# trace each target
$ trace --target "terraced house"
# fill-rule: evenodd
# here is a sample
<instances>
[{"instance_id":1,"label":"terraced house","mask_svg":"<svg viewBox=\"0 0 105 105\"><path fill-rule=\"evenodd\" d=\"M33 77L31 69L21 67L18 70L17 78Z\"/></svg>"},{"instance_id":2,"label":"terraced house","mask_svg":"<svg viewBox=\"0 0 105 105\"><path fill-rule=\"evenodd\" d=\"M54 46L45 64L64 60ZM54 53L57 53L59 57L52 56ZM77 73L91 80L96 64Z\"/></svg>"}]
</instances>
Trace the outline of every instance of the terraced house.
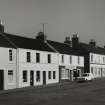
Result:
<instances>
[{"instance_id":1,"label":"terraced house","mask_svg":"<svg viewBox=\"0 0 105 105\"><path fill-rule=\"evenodd\" d=\"M95 40L90 40L89 44L83 43L79 41L79 39L78 35L74 35L74 37L72 37L72 46L74 50L75 48L75 51L80 52L84 57L84 72L88 73L92 73L93 74L95 78L105 77L105 50L104 46L103 48L96 45L96 44Z\"/></svg>"},{"instance_id":2,"label":"terraced house","mask_svg":"<svg viewBox=\"0 0 105 105\"><path fill-rule=\"evenodd\" d=\"M1 23L0 26L0 89L8 89L19 88L23 87L41 85L46 84L57 83L59 82L59 78L58 61L58 53L57 53L48 46L44 41L40 40L40 37L38 37L35 39L27 38L14 35L10 34L4 32L4 27ZM40 36L40 32L38 36Z\"/></svg>"},{"instance_id":3,"label":"terraced house","mask_svg":"<svg viewBox=\"0 0 105 105\"><path fill-rule=\"evenodd\" d=\"M76 76L81 76L84 72L84 56L80 54L81 53L75 51L71 46L71 42L69 38L70 37L66 37L65 42L63 43L49 40L48 39L48 43L59 53L59 77L60 81L65 80L72 80L70 81L74 80L75 76L76 73L78 75Z\"/></svg>"},{"instance_id":4,"label":"terraced house","mask_svg":"<svg viewBox=\"0 0 105 105\"><path fill-rule=\"evenodd\" d=\"M4 32L4 27L0 22L0 90L4 90L18 88L32 86L44 85L61 82L61 81L66 80L74 80L75 75L80 76L85 72L88 73L93 73L93 74L95 78L100 77L105 77L105 48L103 48L96 46L96 42L92 40L89 44L81 43L77 34L74 34L71 41L69 37L66 37L66 39L64 43L48 40L47 40L45 34L44 36L44 32L39 32L36 37L37 38L28 38L7 33Z\"/></svg>"}]
</instances>

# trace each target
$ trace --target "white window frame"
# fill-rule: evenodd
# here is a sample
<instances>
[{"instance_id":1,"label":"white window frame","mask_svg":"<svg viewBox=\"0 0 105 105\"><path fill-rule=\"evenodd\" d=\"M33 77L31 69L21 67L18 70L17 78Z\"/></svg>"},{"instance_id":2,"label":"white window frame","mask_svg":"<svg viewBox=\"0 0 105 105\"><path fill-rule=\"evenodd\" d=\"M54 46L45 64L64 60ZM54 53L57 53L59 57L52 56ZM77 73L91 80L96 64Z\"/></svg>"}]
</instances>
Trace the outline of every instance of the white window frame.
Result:
<instances>
[{"instance_id":1,"label":"white window frame","mask_svg":"<svg viewBox=\"0 0 105 105\"><path fill-rule=\"evenodd\" d=\"M14 79L14 74L13 70L8 70L8 83L13 83Z\"/></svg>"}]
</instances>

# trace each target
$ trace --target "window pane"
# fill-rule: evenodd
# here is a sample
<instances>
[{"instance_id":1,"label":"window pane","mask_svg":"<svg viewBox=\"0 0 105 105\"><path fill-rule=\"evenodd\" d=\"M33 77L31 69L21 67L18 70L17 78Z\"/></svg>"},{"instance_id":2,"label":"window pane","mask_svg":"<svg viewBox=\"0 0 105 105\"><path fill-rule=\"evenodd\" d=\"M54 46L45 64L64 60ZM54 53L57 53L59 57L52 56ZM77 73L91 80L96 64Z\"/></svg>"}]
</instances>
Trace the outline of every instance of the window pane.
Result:
<instances>
[{"instance_id":1,"label":"window pane","mask_svg":"<svg viewBox=\"0 0 105 105\"><path fill-rule=\"evenodd\" d=\"M93 67L91 67L91 73L93 73Z\"/></svg>"},{"instance_id":2,"label":"window pane","mask_svg":"<svg viewBox=\"0 0 105 105\"><path fill-rule=\"evenodd\" d=\"M30 52L27 52L27 62L31 62L31 57Z\"/></svg>"},{"instance_id":3,"label":"window pane","mask_svg":"<svg viewBox=\"0 0 105 105\"><path fill-rule=\"evenodd\" d=\"M70 56L70 64L72 64L72 56Z\"/></svg>"},{"instance_id":4,"label":"window pane","mask_svg":"<svg viewBox=\"0 0 105 105\"><path fill-rule=\"evenodd\" d=\"M93 55L91 55L91 62L93 62Z\"/></svg>"},{"instance_id":5,"label":"window pane","mask_svg":"<svg viewBox=\"0 0 105 105\"><path fill-rule=\"evenodd\" d=\"M40 81L40 71L36 71L36 80L37 82Z\"/></svg>"},{"instance_id":6,"label":"window pane","mask_svg":"<svg viewBox=\"0 0 105 105\"><path fill-rule=\"evenodd\" d=\"M12 61L12 50L10 48L9 53L9 61Z\"/></svg>"},{"instance_id":7,"label":"window pane","mask_svg":"<svg viewBox=\"0 0 105 105\"><path fill-rule=\"evenodd\" d=\"M62 60L62 63L64 63L64 55L62 55L62 59L61 57Z\"/></svg>"},{"instance_id":8,"label":"window pane","mask_svg":"<svg viewBox=\"0 0 105 105\"><path fill-rule=\"evenodd\" d=\"M78 55L78 64L80 64L80 57Z\"/></svg>"},{"instance_id":9,"label":"window pane","mask_svg":"<svg viewBox=\"0 0 105 105\"><path fill-rule=\"evenodd\" d=\"M48 71L48 78L51 79L51 71Z\"/></svg>"},{"instance_id":10,"label":"window pane","mask_svg":"<svg viewBox=\"0 0 105 105\"><path fill-rule=\"evenodd\" d=\"M51 63L51 56L52 55L48 54L48 63Z\"/></svg>"},{"instance_id":11,"label":"window pane","mask_svg":"<svg viewBox=\"0 0 105 105\"><path fill-rule=\"evenodd\" d=\"M23 82L27 82L27 71L23 71Z\"/></svg>"},{"instance_id":12,"label":"window pane","mask_svg":"<svg viewBox=\"0 0 105 105\"><path fill-rule=\"evenodd\" d=\"M13 82L13 71L12 70L8 70L8 82Z\"/></svg>"},{"instance_id":13,"label":"window pane","mask_svg":"<svg viewBox=\"0 0 105 105\"><path fill-rule=\"evenodd\" d=\"M57 72L53 71L53 79L57 78L56 77L56 73Z\"/></svg>"},{"instance_id":14,"label":"window pane","mask_svg":"<svg viewBox=\"0 0 105 105\"><path fill-rule=\"evenodd\" d=\"M36 53L36 62L39 63L40 61L40 53Z\"/></svg>"}]
</instances>

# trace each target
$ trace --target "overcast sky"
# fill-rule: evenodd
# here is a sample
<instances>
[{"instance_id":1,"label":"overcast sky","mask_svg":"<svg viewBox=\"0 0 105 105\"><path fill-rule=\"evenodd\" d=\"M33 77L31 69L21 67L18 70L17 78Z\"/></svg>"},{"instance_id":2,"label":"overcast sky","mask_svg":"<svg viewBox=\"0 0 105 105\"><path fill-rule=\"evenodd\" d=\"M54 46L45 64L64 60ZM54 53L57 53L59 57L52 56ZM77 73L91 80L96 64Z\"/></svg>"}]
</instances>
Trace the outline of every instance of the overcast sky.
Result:
<instances>
[{"instance_id":1,"label":"overcast sky","mask_svg":"<svg viewBox=\"0 0 105 105\"><path fill-rule=\"evenodd\" d=\"M104 45L105 43L105 0L0 0L0 18L2 19L3 23L5 26L5 32L22 35L29 36L29 37L37 35L35 34L42 29L42 25L40 24L44 23L45 25L45 32L50 40L53 40L63 42L66 36L72 35L74 32L78 32L79 36L81 41L89 43L89 39L93 38L99 43L97 44Z\"/></svg>"}]
</instances>

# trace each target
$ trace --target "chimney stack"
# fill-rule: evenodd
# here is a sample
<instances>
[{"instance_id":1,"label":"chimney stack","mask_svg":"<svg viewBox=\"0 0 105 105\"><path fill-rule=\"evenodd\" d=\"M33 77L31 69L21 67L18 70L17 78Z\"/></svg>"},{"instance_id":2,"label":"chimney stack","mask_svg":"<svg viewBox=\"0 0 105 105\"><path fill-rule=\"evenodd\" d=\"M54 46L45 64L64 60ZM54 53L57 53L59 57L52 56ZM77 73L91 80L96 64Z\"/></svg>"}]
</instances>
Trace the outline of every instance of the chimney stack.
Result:
<instances>
[{"instance_id":1,"label":"chimney stack","mask_svg":"<svg viewBox=\"0 0 105 105\"><path fill-rule=\"evenodd\" d=\"M70 37L65 37L65 39L64 43L67 44L68 44L71 48L72 44Z\"/></svg>"},{"instance_id":2,"label":"chimney stack","mask_svg":"<svg viewBox=\"0 0 105 105\"><path fill-rule=\"evenodd\" d=\"M0 33L4 33L4 24L3 26L1 19L0 21Z\"/></svg>"},{"instance_id":3,"label":"chimney stack","mask_svg":"<svg viewBox=\"0 0 105 105\"><path fill-rule=\"evenodd\" d=\"M40 40L41 41L46 42L46 35L44 35L44 32L39 32L37 36L36 35L36 39Z\"/></svg>"},{"instance_id":4,"label":"chimney stack","mask_svg":"<svg viewBox=\"0 0 105 105\"><path fill-rule=\"evenodd\" d=\"M72 39L72 46L73 48L77 48L79 43L79 37L77 33L75 34L73 34Z\"/></svg>"},{"instance_id":5,"label":"chimney stack","mask_svg":"<svg viewBox=\"0 0 105 105\"><path fill-rule=\"evenodd\" d=\"M89 45L93 47L97 46L96 45L96 41L94 39L90 39Z\"/></svg>"}]
</instances>

